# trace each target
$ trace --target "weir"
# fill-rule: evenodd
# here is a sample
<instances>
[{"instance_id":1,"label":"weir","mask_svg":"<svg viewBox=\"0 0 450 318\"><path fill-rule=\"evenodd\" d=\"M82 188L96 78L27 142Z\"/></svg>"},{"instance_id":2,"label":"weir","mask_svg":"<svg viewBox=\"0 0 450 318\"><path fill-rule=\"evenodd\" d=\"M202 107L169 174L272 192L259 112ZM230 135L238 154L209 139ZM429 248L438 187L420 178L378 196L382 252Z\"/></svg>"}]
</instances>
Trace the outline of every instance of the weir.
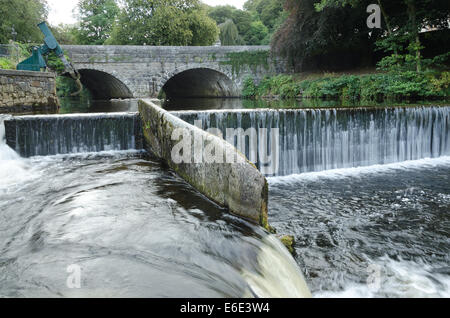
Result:
<instances>
[{"instance_id":1,"label":"weir","mask_svg":"<svg viewBox=\"0 0 450 318\"><path fill-rule=\"evenodd\" d=\"M417 107L338 109L272 110L213 111L193 112L168 112L155 105L149 100L140 100L140 113L111 113L76 115L25 116L9 117L4 121L7 144L24 157L109 150L148 149L161 158L178 174L198 191L230 212L259 224L268 230L268 184L263 175L246 159L241 163L176 163L171 160L170 151L180 140L172 140L174 129L184 128L194 135L202 136L207 144L243 157L233 146L238 146L238 137L234 136L232 146L192 125L200 123L202 129L217 128L226 134L227 128L242 128L243 134L249 128L273 130L278 129L278 144L274 144L270 138L265 139L269 157L276 154L278 161L273 175L285 175L305 172L374 165L450 155L450 107ZM248 288L247 295L263 297L284 296L306 297L310 294L303 277L294 261L280 242L258 227L264 233L261 247L250 246L246 251L256 251L253 258L244 267L239 259L240 275L245 281ZM22 159L11 149L2 142L4 136L0 119L0 162L4 166L2 179L5 190L8 182L30 175L23 166L25 163L38 162L40 158ZM158 209L150 208L155 201L150 191L143 193L139 202L147 200L152 220L139 220L139 224L153 224L158 218ZM104 191L107 178L102 175L98 181L99 186L92 189L95 198L106 198L96 192L100 188ZM18 210L28 210L19 205L22 200L17 199L9 211L14 216ZM160 200L161 205L161 216L167 217L167 199ZM143 173L139 170L130 176L129 184L134 184ZM227 262L236 262L236 255L246 255L232 250ZM292 214L292 218L299 218L305 213L301 210ZM78 175L71 178L83 178L85 167L81 167ZM115 179L111 179L109 192L118 184ZM123 214L122 206L116 203L118 217ZM72 210L71 200L57 201L68 204L67 210ZM60 182L59 188L64 190L63 197L67 196L64 182ZM186 227L181 227L179 237L185 237ZM243 144L248 146L252 135L248 134ZM149 241L153 247L155 240L165 235L157 235ZM85 185L73 197L86 192ZM59 205L51 205L60 217ZM261 135L256 134L256 144L261 144ZM112 197L126 192L119 188ZM242 150L247 157L252 157L247 148ZM36 203L41 201L42 194L38 191ZM109 216L111 206L108 202L101 206L107 206ZM290 217L290 211L284 210L280 212ZM194 217L195 213L188 212L186 217ZM142 189L147 189L148 184L146 179ZM164 220L161 224L173 224ZM211 236L208 232L208 247ZM261 169L260 163L256 161L257 167ZM246 242L238 238L235 242ZM192 242L199 242L195 236ZM159 180L159 176L150 180Z\"/></svg>"},{"instance_id":2,"label":"weir","mask_svg":"<svg viewBox=\"0 0 450 318\"><path fill-rule=\"evenodd\" d=\"M117 150L143 149L141 122L138 113L100 113L95 114L55 115L23 116L14 117L5 121L6 141L8 145L23 157L63 154Z\"/></svg>"},{"instance_id":3,"label":"weir","mask_svg":"<svg viewBox=\"0 0 450 318\"><path fill-rule=\"evenodd\" d=\"M269 136L274 127L279 130L278 147L275 147L270 138L266 138L268 152L266 155L278 158L278 164L272 163L274 171L265 175L280 176L317 171L392 163L425 158L433 158L450 154L450 107L395 107L389 108L325 109L285 110L247 110L229 111L225 110L205 111L180 111L171 113L192 124L199 120L203 129L218 128L225 136L226 128L240 128L244 130L238 137L234 138L234 146L238 146L238 138L245 138L245 149L240 149L252 162L250 150L251 138L255 138L258 146L256 150L260 150L261 138L259 134L244 134L248 128L260 129L265 127ZM259 152L254 163L261 170L260 153Z\"/></svg>"}]
</instances>

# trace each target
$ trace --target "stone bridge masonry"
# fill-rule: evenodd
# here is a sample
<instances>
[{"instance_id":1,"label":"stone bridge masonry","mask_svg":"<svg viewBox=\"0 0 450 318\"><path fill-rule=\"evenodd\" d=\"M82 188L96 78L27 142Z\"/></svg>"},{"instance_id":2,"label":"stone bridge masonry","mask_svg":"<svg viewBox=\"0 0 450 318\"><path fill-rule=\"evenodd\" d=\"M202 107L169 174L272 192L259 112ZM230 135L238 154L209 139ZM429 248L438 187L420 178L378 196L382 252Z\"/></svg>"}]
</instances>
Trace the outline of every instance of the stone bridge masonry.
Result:
<instances>
[{"instance_id":1,"label":"stone bridge masonry","mask_svg":"<svg viewBox=\"0 0 450 318\"><path fill-rule=\"evenodd\" d=\"M280 60L271 57L269 46L176 47L140 46L78 46L66 45L62 47L67 53L75 67L81 72L82 82L93 94L95 99L157 97L163 90L167 97L240 97L244 81L248 76L252 76L257 82L267 75L271 75L283 71L284 67Z\"/></svg>"}]
</instances>

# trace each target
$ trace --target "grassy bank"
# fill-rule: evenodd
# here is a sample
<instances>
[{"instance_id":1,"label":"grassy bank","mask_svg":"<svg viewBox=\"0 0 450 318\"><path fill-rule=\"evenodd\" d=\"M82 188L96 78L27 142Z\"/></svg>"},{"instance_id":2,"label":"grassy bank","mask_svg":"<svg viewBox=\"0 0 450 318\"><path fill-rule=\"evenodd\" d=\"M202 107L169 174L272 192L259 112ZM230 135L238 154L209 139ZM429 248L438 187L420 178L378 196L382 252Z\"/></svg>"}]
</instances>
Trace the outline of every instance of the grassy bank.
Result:
<instances>
[{"instance_id":1,"label":"grassy bank","mask_svg":"<svg viewBox=\"0 0 450 318\"><path fill-rule=\"evenodd\" d=\"M258 84L250 77L244 81L243 96L252 99L269 98L288 99L297 98L355 100L377 102L390 101L440 99L448 98L450 94L450 72L435 72L419 73L411 71L397 73L382 73L347 75L326 74L321 77L304 78L298 75L280 75L265 78Z\"/></svg>"}]
</instances>

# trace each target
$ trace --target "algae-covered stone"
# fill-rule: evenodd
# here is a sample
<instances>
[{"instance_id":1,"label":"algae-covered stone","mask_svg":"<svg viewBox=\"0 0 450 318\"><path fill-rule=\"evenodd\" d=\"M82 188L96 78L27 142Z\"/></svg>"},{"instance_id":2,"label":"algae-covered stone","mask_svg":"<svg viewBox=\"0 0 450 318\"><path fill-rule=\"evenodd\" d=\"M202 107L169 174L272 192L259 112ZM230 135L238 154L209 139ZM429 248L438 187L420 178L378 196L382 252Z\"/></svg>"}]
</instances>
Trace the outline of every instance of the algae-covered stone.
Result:
<instances>
[{"instance_id":1,"label":"algae-covered stone","mask_svg":"<svg viewBox=\"0 0 450 318\"><path fill-rule=\"evenodd\" d=\"M231 213L252 221L259 224L270 231L267 219L268 186L265 178L248 159L233 146L224 140L192 125L171 114L155 104L150 100L139 100L139 111L142 118L145 142L148 150L158 157L162 158L177 174L203 194L218 204L228 208ZM205 159L205 149L201 146L197 150L195 140L196 136L205 141L203 145L211 146L221 154L218 160L209 161ZM183 157L175 160L171 152L181 145ZM173 132L183 130L182 138L172 140ZM199 160L195 159L200 152ZM226 160L233 157L237 160ZM186 159L183 154L187 154ZM187 140L185 144L185 135Z\"/></svg>"},{"instance_id":2,"label":"algae-covered stone","mask_svg":"<svg viewBox=\"0 0 450 318\"><path fill-rule=\"evenodd\" d=\"M295 252L294 246L295 242L295 240L293 236L291 235L284 235L279 238L282 243L284 244L291 254L294 254Z\"/></svg>"}]
</instances>

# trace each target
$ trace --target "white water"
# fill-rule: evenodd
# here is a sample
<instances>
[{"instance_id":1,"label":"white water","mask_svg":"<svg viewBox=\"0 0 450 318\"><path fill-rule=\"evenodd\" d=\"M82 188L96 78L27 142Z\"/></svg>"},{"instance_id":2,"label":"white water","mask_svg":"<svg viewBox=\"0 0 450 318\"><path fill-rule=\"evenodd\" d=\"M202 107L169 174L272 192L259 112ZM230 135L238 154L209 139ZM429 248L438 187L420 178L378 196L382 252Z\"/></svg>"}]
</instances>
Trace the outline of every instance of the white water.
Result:
<instances>
[{"instance_id":1,"label":"white water","mask_svg":"<svg viewBox=\"0 0 450 318\"><path fill-rule=\"evenodd\" d=\"M373 298L384 297L439 297L446 298L450 297L450 267L442 263L442 259L434 255L434 250L443 251L449 243L436 239L448 230L448 218L440 217L438 225L433 225L438 220L433 218L438 209L446 206L449 196L441 184L436 186L427 175L434 172L440 176L440 182L444 182L450 166L450 155L437 158L429 158L382 165L375 165L364 167L338 169L268 178L270 192L281 191L289 192L289 189L305 189L294 194L311 195L316 205L304 202L298 205L298 213L287 218L301 218L293 222L302 223L302 210L305 206L317 208L317 212L305 211L308 215L317 213L316 217L310 217L324 226L324 233L328 233L326 224L332 224L333 233L341 233L344 237L335 234L337 239L343 240L338 245L349 249L348 242L360 241L370 249L364 237L384 237L379 243L387 245L385 251L390 254L382 257L369 257L359 250L357 245L352 245L352 255L357 254L366 259L362 262L378 270L378 285L371 285L369 281L364 281L375 272L355 270L363 282L351 279L346 276L344 267L341 276L338 269L334 269L335 273L317 289L313 290L313 297ZM422 246L422 252L414 250L415 258L407 259L393 256L419 248L418 240L424 236L433 240L437 247L429 246ZM339 204L335 212L328 202L321 204L321 200L315 196L323 188L323 200L336 200L350 202L347 204ZM388 229L376 229L384 220L390 218L395 232L390 236ZM332 189L341 186L347 189L354 186L353 202L341 192ZM392 187L390 176L409 176L406 182L401 181ZM326 254L333 260L333 253L351 253L333 246ZM321 227L313 223L304 226L311 231L318 231ZM373 187L372 181L379 183L384 177L387 183L385 189L380 182L380 188ZM371 196L376 197L381 196L379 206L376 210ZM424 227L429 231L436 226L436 238L432 232L423 233ZM362 184L366 184L367 190L361 195ZM366 227L375 229L362 233ZM391 204L391 208L382 207L383 203L387 205ZM381 195L383 191L392 194ZM352 267L357 268L358 260ZM338 215L346 215L340 219ZM355 218L360 221L351 222Z\"/></svg>"},{"instance_id":2,"label":"white water","mask_svg":"<svg viewBox=\"0 0 450 318\"><path fill-rule=\"evenodd\" d=\"M352 177L356 177L360 175L378 174L384 172L403 170L430 168L437 167L443 165L450 165L450 156L444 156L436 158L428 158L416 160L412 160L388 164L379 164L375 165L351 168L334 169L316 172L312 172L296 174L293 174L286 176L268 177L267 179L270 186L281 184L297 184L298 182L307 181L305 182L314 181L320 179L343 179Z\"/></svg>"},{"instance_id":3,"label":"white water","mask_svg":"<svg viewBox=\"0 0 450 318\"><path fill-rule=\"evenodd\" d=\"M264 243L258 256L258 260L261 271L260 273L252 273L243 269L243 275L250 287L252 294L256 294L260 298L276 297L277 298L300 298L311 297L311 293L299 268L295 261L283 245L273 235L269 235L264 239Z\"/></svg>"},{"instance_id":4,"label":"white water","mask_svg":"<svg viewBox=\"0 0 450 318\"><path fill-rule=\"evenodd\" d=\"M0 191L7 191L8 187L12 185L23 181L32 177L31 169L29 165L25 160L21 159L19 155L12 149L6 144L5 137L5 131L4 120L8 118L8 117L4 115L0 115Z\"/></svg>"},{"instance_id":5,"label":"white water","mask_svg":"<svg viewBox=\"0 0 450 318\"><path fill-rule=\"evenodd\" d=\"M284 176L294 174L381 164L385 164L450 155L450 139L448 135L449 129L450 107L401 107L396 108L326 109L294 110L252 110L238 111L178 112L177 116L191 123L200 119L204 129L217 128L224 133L227 128L259 129L263 128L280 130L277 147L279 154L279 164L275 173L269 176ZM249 149L240 149L249 158ZM260 162L254 162L258 167ZM237 138L234 145L237 146Z\"/></svg>"},{"instance_id":6,"label":"white water","mask_svg":"<svg viewBox=\"0 0 450 318\"><path fill-rule=\"evenodd\" d=\"M71 165L70 159L76 160L73 162L97 160L100 156L106 165L123 155L140 154L141 150L110 151L94 152L47 156L36 156L29 158L22 158L6 144L5 139L4 117L0 117L0 195L5 201L1 202L9 205L8 200L14 205L11 209L21 211L21 213L34 213L33 209L23 209L21 203L26 202L32 204L36 198L32 199L31 192L49 186L54 187L51 193L55 201L53 207L63 205L70 201L66 192L71 187L66 188L67 184L63 184L59 191L64 193L62 199L58 199L58 179L61 178L59 170ZM265 235L260 243L252 247L257 253L255 261L251 262L251 257L247 258L251 266L241 263L241 279L249 285L244 295L250 297L311 297L303 276L296 262L279 241L271 235ZM117 291L99 286L95 288L71 291L67 295L71 297L81 296L85 297L116 296ZM94 194L79 207L75 210L62 210L57 216L58 218L69 212L72 217L67 223L83 218L88 222L93 222L85 215L91 201L101 200L101 198L96 198ZM80 227L80 229L70 233L69 236L78 235L84 236L89 231L89 227ZM31 256L35 265L44 266L38 257ZM133 209L122 208L123 215L134 214ZM45 271L41 274L48 277L44 281L51 281L51 273L49 268L49 272ZM46 207L40 214L44 215L53 209ZM92 219L99 218L97 214L92 208ZM51 232L50 225L54 219L45 221L50 226L46 231ZM89 192L90 182L81 193ZM178 202L170 199L170 205L177 206ZM100 187L107 187L108 183L102 180ZM186 272L194 265L186 264ZM110 202L112 214L115 204ZM38 291L38 295L45 295L45 291ZM0 296L6 291L0 287ZM70 181L70 175L75 173L70 171L67 177ZM151 222L158 222L157 215ZM119 231L116 235L128 235ZM95 229L101 228L101 225L96 224ZM34 272L29 273L30 277L34 277ZM83 174L79 178L89 178ZM35 185L30 189L30 181ZM20 196L20 200L14 199L15 196ZM61 244L68 243L61 239ZM145 184L146 189L152 185ZM240 253L237 247L235 253ZM15 249L13 253L20 253ZM137 291L140 286L135 286ZM197 291L192 291L193 296ZM142 244L141 241L134 244ZM24 257L30 257L27 253ZM32 294L32 290L26 291ZM170 276L170 271L166 274Z\"/></svg>"},{"instance_id":7,"label":"white water","mask_svg":"<svg viewBox=\"0 0 450 318\"><path fill-rule=\"evenodd\" d=\"M450 275L444 274L434 272L430 265L426 264L403 260L397 261L391 259L386 256L372 263L380 269L379 284L372 285L364 284L348 284L344 290L335 292L325 291L321 291L314 294L314 298L367 298L388 297L411 298L450 298Z\"/></svg>"}]
</instances>

